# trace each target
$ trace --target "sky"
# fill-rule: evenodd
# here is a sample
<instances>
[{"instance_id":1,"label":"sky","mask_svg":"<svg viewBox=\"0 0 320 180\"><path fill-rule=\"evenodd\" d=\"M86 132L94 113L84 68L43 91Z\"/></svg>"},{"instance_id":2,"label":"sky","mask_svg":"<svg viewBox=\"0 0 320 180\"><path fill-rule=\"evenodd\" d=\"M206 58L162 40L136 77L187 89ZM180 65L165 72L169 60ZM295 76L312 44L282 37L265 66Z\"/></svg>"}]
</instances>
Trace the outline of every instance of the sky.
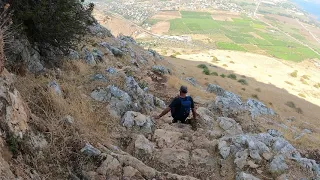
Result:
<instances>
[{"instance_id":1,"label":"sky","mask_svg":"<svg viewBox=\"0 0 320 180\"><path fill-rule=\"evenodd\" d=\"M320 0L294 0L292 1L296 3L306 11L309 13L314 15L318 17L319 21L320 19Z\"/></svg>"}]
</instances>

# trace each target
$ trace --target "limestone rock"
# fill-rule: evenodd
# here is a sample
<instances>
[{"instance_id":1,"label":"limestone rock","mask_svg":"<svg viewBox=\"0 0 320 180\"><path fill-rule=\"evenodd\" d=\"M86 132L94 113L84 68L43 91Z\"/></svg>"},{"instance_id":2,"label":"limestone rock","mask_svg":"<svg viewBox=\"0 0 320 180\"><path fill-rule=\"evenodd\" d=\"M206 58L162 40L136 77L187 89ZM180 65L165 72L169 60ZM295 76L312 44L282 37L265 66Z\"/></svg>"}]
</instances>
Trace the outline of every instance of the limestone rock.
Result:
<instances>
[{"instance_id":1,"label":"limestone rock","mask_svg":"<svg viewBox=\"0 0 320 180\"><path fill-rule=\"evenodd\" d=\"M242 134L243 132L241 127L235 120L228 118L222 117L220 117L216 120L219 122L219 126L224 130L225 130L225 131L227 135L231 135Z\"/></svg>"},{"instance_id":2,"label":"limestone rock","mask_svg":"<svg viewBox=\"0 0 320 180\"><path fill-rule=\"evenodd\" d=\"M191 159L191 163L195 165L205 165L211 163L210 161L214 161L213 160L210 156L209 152L207 150L203 149L197 149L193 150L191 154L192 154Z\"/></svg>"},{"instance_id":3,"label":"limestone rock","mask_svg":"<svg viewBox=\"0 0 320 180\"><path fill-rule=\"evenodd\" d=\"M78 52L72 49L69 50L69 55L68 55L71 60L79 60L80 58L80 56Z\"/></svg>"},{"instance_id":4,"label":"limestone rock","mask_svg":"<svg viewBox=\"0 0 320 180\"><path fill-rule=\"evenodd\" d=\"M196 112L199 116L198 121L202 126L210 129L211 127L212 129L215 123L214 119L213 115L214 116L212 112L207 109L203 107L198 107L200 108L197 108Z\"/></svg>"},{"instance_id":5,"label":"limestone rock","mask_svg":"<svg viewBox=\"0 0 320 180\"><path fill-rule=\"evenodd\" d=\"M144 138L146 137L142 135L138 135L136 140L135 143L135 154L140 157L152 155L152 154L154 150L154 144L150 142L147 138Z\"/></svg>"},{"instance_id":6,"label":"limestone rock","mask_svg":"<svg viewBox=\"0 0 320 180\"><path fill-rule=\"evenodd\" d=\"M275 112L271 109L267 107L261 102L257 100L253 99L248 99L246 103L249 108L249 111L250 109L252 119L253 119L258 116L263 115L275 115Z\"/></svg>"},{"instance_id":7,"label":"limestone rock","mask_svg":"<svg viewBox=\"0 0 320 180\"><path fill-rule=\"evenodd\" d=\"M159 65L155 65L153 66L152 67L152 71L163 75L165 74L169 74L170 72L171 71L167 68L163 66Z\"/></svg>"},{"instance_id":8,"label":"limestone rock","mask_svg":"<svg viewBox=\"0 0 320 180\"><path fill-rule=\"evenodd\" d=\"M86 63L90 65L96 65L96 62L93 55L88 49L84 49L85 56L84 57Z\"/></svg>"},{"instance_id":9,"label":"limestone rock","mask_svg":"<svg viewBox=\"0 0 320 180\"><path fill-rule=\"evenodd\" d=\"M236 180L259 180L261 179L257 178L254 176L250 174L248 174L244 172L239 172L241 173L237 173Z\"/></svg>"},{"instance_id":10,"label":"limestone rock","mask_svg":"<svg viewBox=\"0 0 320 180\"><path fill-rule=\"evenodd\" d=\"M214 93L218 96L224 96L225 92L225 90L219 86L214 84L209 84L207 88L207 91L211 93Z\"/></svg>"},{"instance_id":11,"label":"limestone rock","mask_svg":"<svg viewBox=\"0 0 320 180\"><path fill-rule=\"evenodd\" d=\"M91 144L87 143L86 142L85 148L84 146L81 150L81 152L89 156L97 156L101 155L101 151L93 147Z\"/></svg>"},{"instance_id":12,"label":"limestone rock","mask_svg":"<svg viewBox=\"0 0 320 180\"><path fill-rule=\"evenodd\" d=\"M30 116L31 118L31 114L30 110L27 105L23 100L19 92L15 89L10 90L9 86L11 83L5 80L1 79L0 80L0 105L1 109L0 114L2 118L0 122L1 127L7 131L14 136L17 137L23 138L23 136L27 131L29 128L28 123Z\"/></svg>"},{"instance_id":13,"label":"limestone rock","mask_svg":"<svg viewBox=\"0 0 320 180\"><path fill-rule=\"evenodd\" d=\"M284 173L288 168L287 163L286 165L285 160L283 156L282 155L279 155L275 156L273 160L271 162L269 167L269 171L273 174L274 174L278 175Z\"/></svg>"},{"instance_id":14,"label":"limestone rock","mask_svg":"<svg viewBox=\"0 0 320 180\"><path fill-rule=\"evenodd\" d=\"M61 88L60 88L59 84L55 81L51 81L48 85L49 88L57 95L61 96L62 94Z\"/></svg>"},{"instance_id":15,"label":"limestone rock","mask_svg":"<svg viewBox=\"0 0 320 180\"><path fill-rule=\"evenodd\" d=\"M113 36L109 30L97 23L97 24L90 25L88 28L90 33L93 35L100 37L100 38L111 37Z\"/></svg>"},{"instance_id":16,"label":"limestone rock","mask_svg":"<svg viewBox=\"0 0 320 180\"><path fill-rule=\"evenodd\" d=\"M188 151L182 149L164 148L166 149L162 149L160 153L158 154L157 159L159 162L168 166L171 168L184 168L188 166L190 162L189 153Z\"/></svg>"},{"instance_id":17,"label":"limestone rock","mask_svg":"<svg viewBox=\"0 0 320 180\"><path fill-rule=\"evenodd\" d=\"M198 86L197 80L193 77L187 77L185 78L186 80L187 81L191 84L196 87Z\"/></svg>"},{"instance_id":18,"label":"limestone rock","mask_svg":"<svg viewBox=\"0 0 320 180\"><path fill-rule=\"evenodd\" d=\"M117 70L115 69L116 68L110 67L106 69L106 72L109 74L113 75L117 74Z\"/></svg>"},{"instance_id":19,"label":"limestone rock","mask_svg":"<svg viewBox=\"0 0 320 180\"><path fill-rule=\"evenodd\" d=\"M171 131L162 129L156 129L154 133L154 138L156 142L158 147L161 148L171 148L177 144L180 139L181 141L181 139L183 135L182 133L178 132Z\"/></svg>"},{"instance_id":20,"label":"limestone rock","mask_svg":"<svg viewBox=\"0 0 320 180\"><path fill-rule=\"evenodd\" d=\"M225 159L229 156L230 152L230 148L231 147L227 146L227 142L225 141L220 141L218 147L218 148L220 152L220 154L223 158L224 159Z\"/></svg>"},{"instance_id":21,"label":"limestone rock","mask_svg":"<svg viewBox=\"0 0 320 180\"><path fill-rule=\"evenodd\" d=\"M107 179L112 179L117 178L115 179L120 179L122 171L122 167L119 161L115 158L108 154L106 159L100 166L97 170L97 173L103 175L103 176L107 176Z\"/></svg>"},{"instance_id":22,"label":"limestone rock","mask_svg":"<svg viewBox=\"0 0 320 180\"><path fill-rule=\"evenodd\" d=\"M92 76L91 79L93 81L99 81L104 82L108 82L108 81L104 75L100 74L96 74Z\"/></svg>"},{"instance_id":23,"label":"limestone rock","mask_svg":"<svg viewBox=\"0 0 320 180\"><path fill-rule=\"evenodd\" d=\"M123 168L123 180L132 180L130 179L139 180L144 180L144 179L139 171L130 166L127 166Z\"/></svg>"},{"instance_id":24,"label":"limestone rock","mask_svg":"<svg viewBox=\"0 0 320 180\"><path fill-rule=\"evenodd\" d=\"M130 111L129 111L125 113L121 120L121 124L125 127L130 129L134 128L141 132L150 133L152 132L152 127L153 129L154 124L151 118L152 117L146 116L138 112Z\"/></svg>"},{"instance_id":25,"label":"limestone rock","mask_svg":"<svg viewBox=\"0 0 320 180\"><path fill-rule=\"evenodd\" d=\"M236 153L236 160L235 158L234 162L237 166L238 168L243 169L245 165L246 167L247 163L247 159L249 154L247 149L243 151L241 151Z\"/></svg>"}]
</instances>

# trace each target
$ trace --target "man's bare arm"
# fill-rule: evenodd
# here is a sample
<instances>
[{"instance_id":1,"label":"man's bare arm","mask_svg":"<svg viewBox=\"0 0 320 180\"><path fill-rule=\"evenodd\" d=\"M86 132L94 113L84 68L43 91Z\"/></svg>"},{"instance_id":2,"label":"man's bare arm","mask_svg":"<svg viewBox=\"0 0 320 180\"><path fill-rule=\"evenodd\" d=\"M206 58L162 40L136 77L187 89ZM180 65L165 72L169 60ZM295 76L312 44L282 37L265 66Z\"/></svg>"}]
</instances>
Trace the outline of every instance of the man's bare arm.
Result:
<instances>
[{"instance_id":1,"label":"man's bare arm","mask_svg":"<svg viewBox=\"0 0 320 180\"><path fill-rule=\"evenodd\" d=\"M156 119L160 119L161 117L165 115L169 112L170 112L171 108L169 107L167 107L167 108L163 110L163 111L160 115L156 117Z\"/></svg>"},{"instance_id":2,"label":"man's bare arm","mask_svg":"<svg viewBox=\"0 0 320 180\"><path fill-rule=\"evenodd\" d=\"M193 119L196 119L196 113L195 108L192 108Z\"/></svg>"}]
</instances>

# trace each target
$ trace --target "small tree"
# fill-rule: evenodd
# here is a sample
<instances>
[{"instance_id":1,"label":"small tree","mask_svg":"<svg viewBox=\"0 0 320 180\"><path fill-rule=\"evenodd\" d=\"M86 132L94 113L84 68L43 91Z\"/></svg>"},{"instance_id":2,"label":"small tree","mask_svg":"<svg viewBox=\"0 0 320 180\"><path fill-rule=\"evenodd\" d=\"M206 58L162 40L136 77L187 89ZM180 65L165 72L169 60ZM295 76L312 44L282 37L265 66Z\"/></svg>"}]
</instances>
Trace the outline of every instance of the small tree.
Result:
<instances>
[{"instance_id":1,"label":"small tree","mask_svg":"<svg viewBox=\"0 0 320 180\"><path fill-rule=\"evenodd\" d=\"M20 26L22 31L25 32L30 42L40 44L48 44L63 50L67 50L75 45L75 44L86 32L87 25L92 22L91 13L93 9L93 4L85 6L81 3L84 1L74 0L43 0L39 1L35 0L13 0L10 8L13 10L13 22L16 26Z\"/></svg>"}]
</instances>

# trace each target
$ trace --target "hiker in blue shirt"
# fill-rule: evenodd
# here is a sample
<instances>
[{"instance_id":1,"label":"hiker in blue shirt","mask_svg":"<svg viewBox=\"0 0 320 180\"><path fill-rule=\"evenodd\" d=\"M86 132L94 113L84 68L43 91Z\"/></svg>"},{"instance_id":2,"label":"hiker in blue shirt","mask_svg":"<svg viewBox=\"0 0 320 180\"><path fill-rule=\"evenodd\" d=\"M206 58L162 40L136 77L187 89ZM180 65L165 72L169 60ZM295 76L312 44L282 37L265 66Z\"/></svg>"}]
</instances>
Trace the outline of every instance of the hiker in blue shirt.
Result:
<instances>
[{"instance_id":1,"label":"hiker in blue shirt","mask_svg":"<svg viewBox=\"0 0 320 180\"><path fill-rule=\"evenodd\" d=\"M193 124L192 120L187 119L190 113L190 110L192 110L193 118L194 122L196 119L196 114L194 106L194 102L192 98L193 97L187 96L188 90L186 86L181 86L180 88L180 92L179 96L175 98L167 108L159 115L155 117L155 119L159 119L170 111L173 118L172 124L173 123L177 123L179 120L181 123L188 124Z\"/></svg>"}]
</instances>

